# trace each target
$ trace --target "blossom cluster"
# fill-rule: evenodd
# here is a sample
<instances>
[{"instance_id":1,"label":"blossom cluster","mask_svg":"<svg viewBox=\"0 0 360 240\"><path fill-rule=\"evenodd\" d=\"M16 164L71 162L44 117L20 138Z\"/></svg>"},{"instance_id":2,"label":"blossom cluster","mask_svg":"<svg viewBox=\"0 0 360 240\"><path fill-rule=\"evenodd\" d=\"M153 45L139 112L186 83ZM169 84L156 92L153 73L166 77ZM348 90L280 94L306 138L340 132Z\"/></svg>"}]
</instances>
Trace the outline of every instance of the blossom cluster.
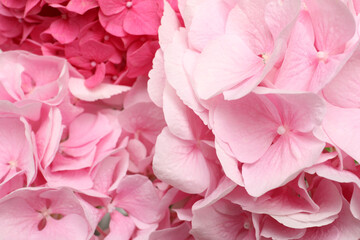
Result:
<instances>
[{"instance_id":1,"label":"blossom cluster","mask_svg":"<svg viewBox=\"0 0 360 240\"><path fill-rule=\"evenodd\" d=\"M181 0L175 1L141 0L2 0L0 6L0 89L0 238L19 240L31 239L128 240L216 240L249 239L356 240L360 238L360 126L360 0Z\"/></svg>"}]
</instances>

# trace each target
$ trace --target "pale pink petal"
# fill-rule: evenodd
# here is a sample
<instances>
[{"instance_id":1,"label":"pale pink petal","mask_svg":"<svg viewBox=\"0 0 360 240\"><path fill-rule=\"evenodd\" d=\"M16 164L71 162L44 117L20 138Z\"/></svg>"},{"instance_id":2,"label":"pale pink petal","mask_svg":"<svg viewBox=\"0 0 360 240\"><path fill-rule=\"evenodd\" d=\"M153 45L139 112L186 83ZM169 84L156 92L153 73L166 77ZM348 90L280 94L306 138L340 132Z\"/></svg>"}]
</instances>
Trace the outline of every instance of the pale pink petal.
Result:
<instances>
[{"instance_id":1,"label":"pale pink petal","mask_svg":"<svg viewBox=\"0 0 360 240\"><path fill-rule=\"evenodd\" d=\"M0 101L0 112L2 116L6 116L8 114L13 116L14 115L22 116L29 120L36 121L40 119L40 115L41 111L42 103L38 102L28 101L24 101L13 103L6 101Z\"/></svg>"},{"instance_id":2,"label":"pale pink petal","mask_svg":"<svg viewBox=\"0 0 360 240\"><path fill-rule=\"evenodd\" d=\"M234 239L254 239L254 229L252 225L251 217L250 213L243 212L239 205L233 204L226 200L220 200L214 204L204 208L199 209L194 211L194 215L192 221L192 228L191 233L196 239L203 240Z\"/></svg>"},{"instance_id":3,"label":"pale pink petal","mask_svg":"<svg viewBox=\"0 0 360 240\"><path fill-rule=\"evenodd\" d=\"M339 107L350 108L356 108L360 107L360 100L358 97L360 93L360 59L360 48L358 47L352 57L347 62L338 74L322 91L325 99L332 104Z\"/></svg>"},{"instance_id":4,"label":"pale pink petal","mask_svg":"<svg viewBox=\"0 0 360 240\"><path fill-rule=\"evenodd\" d=\"M219 145L216 141L215 143L216 153L218 157L224 172L226 176L237 184L241 186L244 186L242 175L238 165L239 161L235 158L226 153Z\"/></svg>"},{"instance_id":5,"label":"pale pink petal","mask_svg":"<svg viewBox=\"0 0 360 240\"><path fill-rule=\"evenodd\" d=\"M240 38L234 35L226 35L219 37L212 41L205 47L200 56L194 73L195 89L201 99L208 99L223 92L225 90L227 90L255 75L263 68L264 64L261 58L254 54L245 44ZM254 83L254 89L258 83Z\"/></svg>"},{"instance_id":6,"label":"pale pink petal","mask_svg":"<svg viewBox=\"0 0 360 240\"><path fill-rule=\"evenodd\" d=\"M87 170L67 171L51 172L48 170L43 173L45 178L46 178L48 186L53 187L61 187L65 186L70 187L76 189L88 189L92 187L93 186L93 182Z\"/></svg>"},{"instance_id":7,"label":"pale pink petal","mask_svg":"<svg viewBox=\"0 0 360 240\"><path fill-rule=\"evenodd\" d=\"M349 203L343 198L343 205L338 217L333 223L326 226L314 228L309 228L303 238L300 239L304 240L333 239L357 239L360 235L360 226L359 228L360 221L353 217L349 208Z\"/></svg>"},{"instance_id":8,"label":"pale pink petal","mask_svg":"<svg viewBox=\"0 0 360 240\"><path fill-rule=\"evenodd\" d=\"M335 0L317 0L313 1L305 1L305 2L313 23L316 42L316 46L318 50L331 52L336 54L343 50L345 43L350 40L353 36L355 32L356 26L355 21L353 16L347 7L343 2Z\"/></svg>"},{"instance_id":9,"label":"pale pink petal","mask_svg":"<svg viewBox=\"0 0 360 240\"><path fill-rule=\"evenodd\" d=\"M157 51L153 60L153 66L150 72L149 73L149 80L147 84L148 92L149 96L154 103L159 107L162 107L163 102L162 98L165 85L165 79L166 79L164 67L164 58L163 53L161 49L157 50Z\"/></svg>"},{"instance_id":10,"label":"pale pink petal","mask_svg":"<svg viewBox=\"0 0 360 240\"><path fill-rule=\"evenodd\" d=\"M154 232L150 235L149 240L166 240L170 239L175 240L188 240L190 236L190 234L189 232L191 228L187 222L183 222L183 223L175 227L168 228L160 230L158 230Z\"/></svg>"},{"instance_id":11,"label":"pale pink petal","mask_svg":"<svg viewBox=\"0 0 360 240\"><path fill-rule=\"evenodd\" d=\"M110 233L106 236L105 240L129 240L131 237L135 229L135 225L130 217L124 216L120 213L116 211L115 211L111 214L110 227Z\"/></svg>"},{"instance_id":12,"label":"pale pink petal","mask_svg":"<svg viewBox=\"0 0 360 240\"><path fill-rule=\"evenodd\" d=\"M93 189L103 193L106 193L116 189L121 180L126 174L129 164L129 154L124 150L116 154L117 155L107 157L97 165L91 173L92 178L94 183Z\"/></svg>"},{"instance_id":13,"label":"pale pink petal","mask_svg":"<svg viewBox=\"0 0 360 240\"><path fill-rule=\"evenodd\" d=\"M252 164L244 164L242 170L246 190L252 196L257 197L272 189L282 186L296 177L302 170L315 164L316 164L325 145L322 141L320 141L310 134L297 134L289 133L289 135L281 136L258 161ZM272 168L272 172L268 170Z\"/></svg>"},{"instance_id":14,"label":"pale pink petal","mask_svg":"<svg viewBox=\"0 0 360 240\"><path fill-rule=\"evenodd\" d=\"M179 29L180 25L179 21L173 9L169 4L168 1L164 1L164 10L163 15L161 19L161 24L158 30L159 39L159 43L162 48L164 48L167 44L171 43L174 35L177 30Z\"/></svg>"},{"instance_id":15,"label":"pale pink petal","mask_svg":"<svg viewBox=\"0 0 360 240\"><path fill-rule=\"evenodd\" d=\"M349 155L355 159L360 159L360 149L356 147L355 143L360 141L360 136L359 132L358 123L360 120L360 113L359 109L351 108L346 109L328 105L327 112L326 116L323 122L323 127L325 131L331 140L341 149Z\"/></svg>"},{"instance_id":16,"label":"pale pink petal","mask_svg":"<svg viewBox=\"0 0 360 240\"><path fill-rule=\"evenodd\" d=\"M157 177L163 181L176 187L185 192L192 193L199 193L205 190L209 186L210 180L210 175L206 160L201 152L197 147L194 142L182 140L171 134L168 128L165 128L159 136L155 148L155 153L153 163L154 172Z\"/></svg>"},{"instance_id":17,"label":"pale pink petal","mask_svg":"<svg viewBox=\"0 0 360 240\"><path fill-rule=\"evenodd\" d=\"M257 161L267 150L276 136L277 135L276 131L280 123L281 124L279 116L276 116L277 112L271 104L266 98L260 97L254 94L249 95L236 101L224 101L217 105L214 111L214 128L215 136L219 138L222 141L228 144L235 157L241 162L251 163Z\"/></svg>"},{"instance_id":18,"label":"pale pink petal","mask_svg":"<svg viewBox=\"0 0 360 240\"><path fill-rule=\"evenodd\" d=\"M359 220L360 220L360 200L359 202L360 196L360 190L358 186L354 186L353 194L351 198L350 205L350 209L353 216Z\"/></svg>"},{"instance_id":19,"label":"pale pink petal","mask_svg":"<svg viewBox=\"0 0 360 240\"><path fill-rule=\"evenodd\" d=\"M189 45L193 48L201 52L206 45L210 41L216 37L221 35L225 33L225 28L227 17L231 7L231 5L225 1L217 0L211 0L209 1L205 1L200 4L199 5L192 20L191 27L190 25L188 35L189 41Z\"/></svg>"},{"instance_id":20,"label":"pale pink petal","mask_svg":"<svg viewBox=\"0 0 360 240\"><path fill-rule=\"evenodd\" d=\"M128 108L123 110L119 115L119 119L120 123L124 130L130 133L134 134L141 139L144 138L150 142L155 143L157 135L159 134L165 125L164 117L162 110L150 102L142 102L132 105Z\"/></svg>"},{"instance_id":21,"label":"pale pink petal","mask_svg":"<svg viewBox=\"0 0 360 240\"><path fill-rule=\"evenodd\" d=\"M342 207L342 197L339 192L335 184L330 181L326 180L322 180L319 184L312 198L320 207L318 212L312 213L298 213L286 216L277 216L273 215L272 217L278 221L286 226L294 228L305 228L319 226L323 226L332 223L336 218Z\"/></svg>"},{"instance_id":22,"label":"pale pink petal","mask_svg":"<svg viewBox=\"0 0 360 240\"><path fill-rule=\"evenodd\" d=\"M3 169L5 170L1 173L6 175L1 176L3 182L5 179L6 181L15 176L20 171L26 174L28 186L32 182L36 172L35 163L33 152L33 145L31 137L31 130L30 126L25 119L21 118L12 117L6 118L2 117L0 120L0 161ZM6 168L9 171L5 171Z\"/></svg>"},{"instance_id":23,"label":"pale pink petal","mask_svg":"<svg viewBox=\"0 0 360 240\"><path fill-rule=\"evenodd\" d=\"M103 83L94 88L90 89L86 88L85 84L83 79L75 78L70 78L69 85L70 92L76 97L82 100L91 102L94 101L101 99L106 99L111 97L111 96L119 94L127 91L131 88L127 86L115 85L111 84Z\"/></svg>"},{"instance_id":24,"label":"pale pink petal","mask_svg":"<svg viewBox=\"0 0 360 240\"><path fill-rule=\"evenodd\" d=\"M202 122L193 112L193 111L186 106L184 104L179 98L174 90L170 86L166 86L164 91L163 100L163 106L164 116L168 127L171 133L177 137L184 140L195 140L196 136L195 135L195 131L194 127L200 127Z\"/></svg>"},{"instance_id":25,"label":"pale pink petal","mask_svg":"<svg viewBox=\"0 0 360 240\"><path fill-rule=\"evenodd\" d=\"M51 108L46 119L42 124L39 129L36 133L36 141L38 157L42 167L44 168L48 167L53 160L58 149L61 138L63 127L61 123L61 114L58 108Z\"/></svg>"},{"instance_id":26,"label":"pale pink petal","mask_svg":"<svg viewBox=\"0 0 360 240\"><path fill-rule=\"evenodd\" d=\"M56 220L51 218L47 219L45 228L41 231L35 231L30 233L31 239L49 239L60 240L73 238L76 239L87 239L89 236L87 223L84 218L78 215L74 214L70 214L65 216L60 220Z\"/></svg>"},{"instance_id":27,"label":"pale pink petal","mask_svg":"<svg viewBox=\"0 0 360 240\"><path fill-rule=\"evenodd\" d=\"M273 50L274 40L265 21L265 8L269 1L261 0L241 0L243 1L238 1L238 5L233 8L229 15L226 28L227 33L231 34L235 34L243 39L244 43L257 55L269 53Z\"/></svg>"},{"instance_id":28,"label":"pale pink petal","mask_svg":"<svg viewBox=\"0 0 360 240\"><path fill-rule=\"evenodd\" d=\"M277 78L275 84L278 88L285 89L297 90L299 91L304 90L308 90L311 81L314 73L317 67L318 62L317 55L316 57L317 52L314 46L314 35L310 17L307 13L302 13L296 23L290 39L283 63L282 64Z\"/></svg>"},{"instance_id":29,"label":"pale pink petal","mask_svg":"<svg viewBox=\"0 0 360 240\"><path fill-rule=\"evenodd\" d=\"M159 197L151 181L147 177L140 175L131 175L123 178L118 187L116 191L116 195L113 201L113 204L118 207L122 208L131 216L145 223L153 223L159 220L161 216L160 214Z\"/></svg>"},{"instance_id":30,"label":"pale pink petal","mask_svg":"<svg viewBox=\"0 0 360 240\"><path fill-rule=\"evenodd\" d=\"M294 21L298 21L297 17L300 11L301 1L297 0L286 0L281 2L277 1L272 1L267 4L265 8L265 21L272 35L275 40L282 36L281 36L286 30L284 29L289 27Z\"/></svg>"},{"instance_id":31,"label":"pale pink petal","mask_svg":"<svg viewBox=\"0 0 360 240\"><path fill-rule=\"evenodd\" d=\"M164 55L164 67L165 71L166 79L171 86L175 89L177 94L183 102L197 113L204 111L204 107L200 105L199 101L194 92L194 89L187 74L186 64L195 62L193 55L189 54L187 50L188 48L186 38L186 31L179 31L181 32L176 32L172 43L167 46ZM191 59L184 60L187 56L191 56Z\"/></svg>"},{"instance_id":32,"label":"pale pink petal","mask_svg":"<svg viewBox=\"0 0 360 240\"><path fill-rule=\"evenodd\" d=\"M152 102L147 91L148 78L146 77L139 77L134 84L131 89L126 95L124 99L124 103L123 103L125 110L133 105L140 103L145 103Z\"/></svg>"},{"instance_id":33,"label":"pale pink petal","mask_svg":"<svg viewBox=\"0 0 360 240\"><path fill-rule=\"evenodd\" d=\"M0 204L0 212L2 217L0 220L0 229L2 236L10 239L27 240L29 235L30 237L32 232L38 231L37 226L41 218L38 214L33 208L28 205L25 199L17 197L18 198L13 198L6 201ZM19 235L18 229L21 229L22 234Z\"/></svg>"},{"instance_id":34,"label":"pale pink petal","mask_svg":"<svg viewBox=\"0 0 360 240\"><path fill-rule=\"evenodd\" d=\"M205 198L200 200L196 201L192 207L192 210L200 209L206 207L207 207L213 204L226 196L226 198L231 191L236 187L236 184L225 176L223 176L218 182L217 186L216 187L212 192L208 191ZM190 220L192 216L193 215L191 215Z\"/></svg>"},{"instance_id":35,"label":"pale pink petal","mask_svg":"<svg viewBox=\"0 0 360 240\"><path fill-rule=\"evenodd\" d=\"M285 240L290 239L297 239L301 237L305 234L306 230L307 229L295 229L286 227L272 218L270 217L265 217L262 221L261 232L261 236L266 237L272 239L281 239Z\"/></svg>"},{"instance_id":36,"label":"pale pink petal","mask_svg":"<svg viewBox=\"0 0 360 240\"><path fill-rule=\"evenodd\" d=\"M284 186L273 190L259 197L253 197L248 194L244 188L238 187L228 195L226 197L227 199L236 204L241 205L244 210L251 212L260 214L279 215L287 215L296 213L301 212L314 212L319 210L319 206L311 199L308 193L304 179L304 175L300 175L298 178Z\"/></svg>"}]
</instances>

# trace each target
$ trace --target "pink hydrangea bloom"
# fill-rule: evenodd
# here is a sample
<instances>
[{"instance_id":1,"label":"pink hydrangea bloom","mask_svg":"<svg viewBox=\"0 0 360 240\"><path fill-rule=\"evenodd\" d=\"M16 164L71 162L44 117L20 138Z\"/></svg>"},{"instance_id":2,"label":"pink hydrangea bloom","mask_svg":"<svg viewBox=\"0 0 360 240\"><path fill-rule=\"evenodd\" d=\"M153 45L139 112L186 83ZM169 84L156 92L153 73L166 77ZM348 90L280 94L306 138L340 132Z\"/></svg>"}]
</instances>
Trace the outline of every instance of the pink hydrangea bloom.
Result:
<instances>
[{"instance_id":1,"label":"pink hydrangea bloom","mask_svg":"<svg viewBox=\"0 0 360 240\"><path fill-rule=\"evenodd\" d=\"M138 35L156 35L158 27L160 23L160 5L159 1L155 0L132 0L128 1L124 0L114 0L108 1L104 0L100 0L99 3L101 11L99 13L99 18L101 23L108 32L116 36L122 37L127 34Z\"/></svg>"},{"instance_id":2,"label":"pink hydrangea bloom","mask_svg":"<svg viewBox=\"0 0 360 240\"><path fill-rule=\"evenodd\" d=\"M0 200L0 212L3 217L1 221L1 231L4 237L12 239L37 239L42 238L63 239L76 237L78 239L90 239L95 229L97 221L97 210L81 199L76 196L70 189L32 188L34 189L20 189L8 195Z\"/></svg>"}]
</instances>

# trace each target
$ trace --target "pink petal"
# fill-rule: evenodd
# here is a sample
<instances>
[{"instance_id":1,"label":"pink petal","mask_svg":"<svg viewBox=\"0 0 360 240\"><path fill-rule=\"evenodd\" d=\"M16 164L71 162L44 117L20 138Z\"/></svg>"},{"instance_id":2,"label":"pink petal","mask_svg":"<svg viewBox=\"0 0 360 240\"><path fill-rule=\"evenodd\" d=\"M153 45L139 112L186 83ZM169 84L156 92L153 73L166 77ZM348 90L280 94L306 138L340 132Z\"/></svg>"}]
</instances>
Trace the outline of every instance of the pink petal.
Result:
<instances>
[{"instance_id":1,"label":"pink petal","mask_svg":"<svg viewBox=\"0 0 360 240\"><path fill-rule=\"evenodd\" d=\"M273 50L274 40L265 21L265 9L268 2L263 0L256 0L254 1L246 0L243 1L239 1L237 6L234 7L231 11L227 22L226 31L229 34L234 34L242 38L244 42L251 50L255 55L269 53Z\"/></svg>"},{"instance_id":2,"label":"pink petal","mask_svg":"<svg viewBox=\"0 0 360 240\"><path fill-rule=\"evenodd\" d=\"M217 142L215 142L216 153L218 157L224 172L227 177L237 184L241 186L244 186L242 175L238 166L239 162L236 158L233 157L228 154L221 148Z\"/></svg>"},{"instance_id":3,"label":"pink petal","mask_svg":"<svg viewBox=\"0 0 360 240\"><path fill-rule=\"evenodd\" d=\"M124 20L126 16L126 12L125 11L121 11L119 14L108 16L104 15L104 14L101 10L99 13L99 20L101 24L107 32L115 36L119 37L123 37L127 35L127 34L124 30L123 26ZM106 4L107 1L106 0L102 1L105 2L104 4Z\"/></svg>"},{"instance_id":4,"label":"pink petal","mask_svg":"<svg viewBox=\"0 0 360 240\"><path fill-rule=\"evenodd\" d=\"M81 15L88 11L89 10L98 7L98 4L96 0L71 0L66 7L68 11L69 11L77 13Z\"/></svg>"},{"instance_id":5,"label":"pink petal","mask_svg":"<svg viewBox=\"0 0 360 240\"><path fill-rule=\"evenodd\" d=\"M138 135L141 139L142 137L153 143L155 143L157 135L159 134L165 125L163 113L161 109L157 107L151 102L141 102L143 103L138 103L131 106L123 111L119 115L119 119L122 126L125 130L131 133Z\"/></svg>"},{"instance_id":6,"label":"pink petal","mask_svg":"<svg viewBox=\"0 0 360 240\"><path fill-rule=\"evenodd\" d=\"M99 63L107 61L114 55L116 51L114 47L113 46L109 44L105 44L95 40L91 39L90 40L82 42L80 45L80 49L82 56L95 61L95 62Z\"/></svg>"},{"instance_id":7,"label":"pink petal","mask_svg":"<svg viewBox=\"0 0 360 240\"><path fill-rule=\"evenodd\" d=\"M115 199L114 197L113 203L118 207L123 208L131 216L145 223L154 223L160 219L160 213L158 204L160 200L154 186L153 186L151 181L147 177L140 175L131 175L123 178L117 189Z\"/></svg>"},{"instance_id":8,"label":"pink petal","mask_svg":"<svg viewBox=\"0 0 360 240\"><path fill-rule=\"evenodd\" d=\"M82 100L91 102L94 101L101 99L106 99L111 97L111 96L119 94L126 91L130 90L130 87L126 86L116 85L111 84L103 83L94 88L90 89L86 88L83 79L75 78L70 78L69 85L69 89L72 94L76 97Z\"/></svg>"},{"instance_id":9,"label":"pink petal","mask_svg":"<svg viewBox=\"0 0 360 240\"><path fill-rule=\"evenodd\" d=\"M127 33L135 35L157 35L157 31L160 24L160 17L158 14L158 6L155 0L144 0L137 2L131 7L126 16L124 20L124 29Z\"/></svg>"},{"instance_id":10,"label":"pink petal","mask_svg":"<svg viewBox=\"0 0 360 240\"><path fill-rule=\"evenodd\" d=\"M319 211L314 213L298 213L287 216L273 216L277 221L289 227L296 228L305 228L317 226L323 226L333 222L336 218L342 207L342 198L336 186L330 181L326 180L322 180L319 184L312 198L320 206Z\"/></svg>"},{"instance_id":11,"label":"pink petal","mask_svg":"<svg viewBox=\"0 0 360 240\"><path fill-rule=\"evenodd\" d=\"M116 211L115 211L111 214L110 229L110 233L107 235L106 240L126 240L130 239L135 229L135 225L130 217L124 216L120 213Z\"/></svg>"},{"instance_id":12,"label":"pink petal","mask_svg":"<svg viewBox=\"0 0 360 240\"><path fill-rule=\"evenodd\" d=\"M317 52L314 46L314 37L313 30L310 17L307 13L302 13L304 14L300 14L299 19L296 23L290 39L283 63L280 69L279 74L277 78L275 83L278 88L285 89L290 89L299 91L304 90L308 90L311 81L314 73L317 67L318 61L316 55Z\"/></svg>"},{"instance_id":13,"label":"pink petal","mask_svg":"<svg viewBox=\"0 0 360 240\"><path fill-rule=\"evenodd\" d=\"M173 9L169 4L168 1L164 1L164 10L163 15L161 19L161 24L158 30L159 39L159 43L162 48L164 48L167 44L171 43L175 33L179 28L180 27L180 23L178 19L176 14Z\"/></svg>"},{"instance_id":14,"label":"pink petal","mask_svg":"<svg viewBox=\"0 0 360 240\"><path fill-rule=\"evenodd\" d=\"M304 169L317 163L320 155L326 144L318 140L310 134L295 134L291 133L287 136L281 136L258 161L252 164L244 164L242 170L246 190L252 196L257 197L272 189L282 186L293 179ZM272 168L272 172L268 170Z\"/></svg>"},{"instance_id":15,"label":"pink petal","mask_svg":"<svg viewBox=\"0 0 360 240\"><path fill-rule=\"evenodd\" d=\"M323 127L325 131L329 137L338 147L344 151L349 155L355 159L360 159L360 149L356 147L354 143L360 141L360 136L358 132L359 129L357 124L360 120L360 113L359 109L351 108L345 109L332 106L328 105L327 113L325 118L323 122Z\"/></svg>"},{"instance_id":16,"label":"pink petal","mask_svg":"<svg viewBox=\"0 0 360 240\"><path fill-rule=\"evenodd\" d=\"M185 141L178 138L171 134L168 128L164 128L162 132L158 137L155 149L155 153L153 163L154 172L157 177L163 181L176 187L185 192L192 193L199 193L205 190L209 186L210 180L210 173L205 159L202 154L193 142L189 141ZM169 156L173 156L170 159Z\"/></svg>"},{"instance_id":17,"label":"pink petal","mask_svg":"<svg viewBox=\"0 0 360 240\"><path fill-rule=\"evenodd\" d=\"M57 40L62 44L65 44L70 43L75 40L79 33L79 26L75 23L62 19L58 19L52 23L47 31L49 33Z\"/></svg>"},{"instance_id":18,"label":"pink petal","mask_svg":"<svg viewBox=\"0 0 360 240\"><path fill-rule=\"evenodd\" d=\"M360 77L360 49L358 46L356 50L351 58L347 62L335 78L323 89L323 93L326 100L332 104L339 107L350 108L356 108L360 107L360 100L358 97L360 93Z\"/></svg>"},{"instance_id":19,"label":"pink petal","mask_svg":"<svg viewBox=\"0 0 360 240\"><path fill-rule=\"evenodd\" d=\"M216 203L210 206L194 211L194 215L192 221L192 228L191 233L196 239L203 240L233 239L254 239L254 229L252 225L250 213L246 214L239 205L233 204L226 200L221 200ZM245 224L249 225L249 229L244 228Z\"/></svg>"},{"instance_id":20,"label":"pink petal","mask_svg":"<svg viewBox=\"0 0 360 240\"><path fill-rule=\"evenodd\" d=\"M120 12L127 11L125 2L120 1L116 0L99 0L98 2L101 10L104 14L109 16L112 15L120 13Z\"/></svg>"},{"instance_id":21,"label":"pink petal","mask_svg":"<svg viewBox=\"0 0 360 240\"><path fill-rule=\"evenodd\" d=\"M288 228L273 219L273 218L269 217L265 217L262 221L261 234L261 236L269 238L278 239L297 239L301 237L305 234L306 230L307 229L298 229Z\"/></svg>"},{"instance_id":22,"label":"pink petal","mask_svg":"<svg viewBox=\"0 0 360 240\"><path fill-rule=\"evenodd\" d=\"M143 43L133 43L127 50L127 66L129 67L129 71L127 75L130 78L136 77L140 75L145 75L148 73L152 66L151 67L151 62L154 57L155 53L159 47L159 45L157 41L150 41L150 40Z\"/></svg>"},{"instance_id":23,"label":"pink petal","mask_svg":"<svg viewBox=\"0 0 360 240\"><path fill-rule=\"evenodd\" d=\"M264 64L261 59L252 52L239 37L230 35L226 35L219 37L209 43L204 49L200 56L194 73L195 89L201 99L208 99L223 92L225 90L227 90L255 75L263 68ZM254 83L254 88L258 83Z\"/></svg>"},{"instance_id":24,"label":"pink petal","mask_svg":"<svg viewBox=\"0 0 360 240\"><path fill-rule=\"evenodd\" d=\"M133 105L135 105L139 103L145 103L152 102L148 95L147 88L148 78L144 77L140 77L142 78L138 78L134 84L131 89L126 95L125 99L124 100L124 108L129 108Z\"/></svg>"},{"instance_id":25,"label":"pink petal","mask_svg":"<svg viewBox=\"0 0 360 240\"><path fill-rule=\"evenodd\" d=\"M106 69L105 68L105 64L103 63L99 63L101 64L97 64L95 74L85 80L85 85L86 87L91 89L96 87L98 86L104 81Z\"/></svg>"},{"instance_id":26,"label":"pink petal","mask_svg":"<svg viewBox=\"0 0 360 240\"><path fill-rule=\"evenodd\" d=\"M281 2L276 1L272 1L267 4L265 10L265 21L272 35L275 40L282 37L284 37L280 35L284 34L284 31L296 21L298 21L297 17L298 17L300 11L301 5L301 1L286 0Z\"/></svg>"},{"instance_id":27,"label":"pink petal","mask_svg":"<svg viewBox=\"0 0 360 240\"><path fill-rule=\"evenodd\" d=\"M152 233L150 236L149 240L166 240L170 239L175 240L188 240L190 236L190 234L189 232L191 228L187 222L183 222L183 223L177 226L169 228L158 230Z\"/></svg>"},{"instance_id":28,"label":"pink petal","mask_svg":"<svg viewBox=\"0 0 360 240\"><path fill-rule=\"evenodd\" d=\"M69 214L59 220L56 220L51 218L47 219L46 227L41 231L36 231L31 233L31 237L35 237L32 239L50 239L59 240L71 238L82 239L87 239L89 235L88 230L87 222L81 216L74 214Z\"/></svg>"},{"instance_id":29,"label":"pink petal","mask_svg":"<svg viewBox=\"0 0 360 240\"><path fill-rule=\"evenodd\" d=\"M204 111L204 107L200 104L197 97L194 92L193 86L188 78L186 66L187 62L193 63L195 60L193 54L186 54L190 51L187 51L188 48L186 40L186 31L179 31L181 32L176 32L172 43L168 45L164 54L164 67L165 71L166 79L171 86L175 89L177 94L183 102L197 113ZM192 58L185 61L185 58L190 56Z\"/></svg>"},{"instance_id":30,"label":"pink petal","mask_svg":"<svg viewBox=\"0 0 360 240\"><path fill-rule=\"evenodd\" d=\"M116 189L121 180L126 174L129 164L129 157L128 153L124 150L125 151L121 151L114 156L110 156L106 158L97 165L91 173L91 176L93 180L94 184L93 188L99 192L106 193L115 189Z\"/></svg>"},{"instance_id":31,"label":"pink petal","mask_svg":"<svg viewBox=\"0 0 360 240\"><path fill-rule=\"evenodd\" d=\"M25 199L17 197L18 198L13 198L1 203L0 206L0 210L1 216L3 216L0 220L0 230L3 236L10 239L16 239L23 240L28 239L32 232L37 231L37 227L38 223L41 219L39 217L37 212L35 212L33 208L28 205ZM20 237L19 234L18 229L21 229L22 233Z\"/></svg>"},{"instance_id":32,"label":"pink petal","mask_svg":"<svg viewBox=\"0 0 360 240\"><path fill-rule=\"evenodd\" d=\"M88 189L92 187L93 185L92 179L90 178L89 173L87 170L67 171L51 172L48 168L44 173L44 177L46 178L48 186L53 187L64 187L62 186L70 187L76 189Z\"/></svg>"},{"instance_id":33,"label":"pink petal","mask_svg":"<svg viewBox=\"0 0 360 240\"><path fill-rule=\"evenodd\" d=\"M166 122L171 133L177 137L184 140L195 140L196 137L195 132L195 128L201 128L202 123L200 119L193 112L193 111L183 104L183 103L176 94L174 90L170 86L166 86L164 93L163 100L163 109Z\"/></svg>"},{"instance_id":34,"label":"pink petal","mask_svg":"<svg viewBox=\"0 0 360 240\"><path fill-rule=\"evenodd\" d=\"M48 167L53 160L58 149L61 138L63 127L61 123L61 114L58 108L51 108L49 112L48 116L39 129L36 133L36 143L37 147L38 157L41 163L41 166L44 168Z\"/></svg>"},{"instance_id":35,"label":"pink petal","mask_svg":"<svg viewBox=\"0 0 360 240\"><path fill-rule=\"evenodd\" d=\"M200 3L194 16L188 33L189 41L189 45L197 50L201 52L206 45L210 41L216 37L224 34L227 17L231 7L228 2L216 0L213 0Z\"/></svg>"},{"instance_id":36,"label":"pink petal","mask_svg":"<svg viewBox=\"0 0 360 240\"><path fill-rule=\"evenodd\" d=\"M317 0L313 1L305 1L308 10L311 16L314 28L317 49L323 51L327 51L335 54L342 50L346 42L350 40L353 36L355 32L356 26L355 21L353 16L345 4L340 1L334 0Z\"/></svg>"},{"instance_id":37,"label":"pink petal","mask_svg":"<svg viewBox=\"0 0 360 240\"><path fill-rule=\"evenodd\" d=\"M277 134L276 131L280 122L279 116L276 116L277 112L269 101L265 98L257 96L253 94L250 94L245 97L235 101L223 101L214 109L214 128L215 136L224 142L228 144L236 159L242 162L251 163L256 161L264 154L271 144Z\"/></svg>"},{"instance_id":38,"label":"pink petal","mask_svg":"<svg viewBox=\"0 0 360 240\"><path fill-rule=\"evenodd\" d=\"M147 85L148 87L148 93L151 99L158 107L162 107L162 97L165 85L165 79L166 79L164 67L164 60L163 53L161 49L159 49L156 53L154 58L153 61L153 66L150 72L149 73L149 80Z\"/></svg>"}]
</instances>

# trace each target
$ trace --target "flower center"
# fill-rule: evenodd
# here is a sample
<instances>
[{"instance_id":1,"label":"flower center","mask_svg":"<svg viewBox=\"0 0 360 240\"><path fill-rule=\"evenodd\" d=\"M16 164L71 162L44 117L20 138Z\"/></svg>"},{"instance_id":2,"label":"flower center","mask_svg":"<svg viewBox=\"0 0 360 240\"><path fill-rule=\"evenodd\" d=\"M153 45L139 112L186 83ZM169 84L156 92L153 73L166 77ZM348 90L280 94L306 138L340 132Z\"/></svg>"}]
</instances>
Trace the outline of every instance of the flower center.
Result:
<instances>
[{"instance_id":1,"label":"flower center","mask_svg":"<svg viewBox=\"0 0 360 240\"><path fill-rule=\"evenodd\" d=\"M263 60L263 63L266 64L270 56L266 53L260 55Z\"/></svg>"},{"instance_id":2,"label":"flower center","mask_svg":"<svg viewBox=\"0 0 360 240\"><path fill-rule=\"evenodd\" d=\"M90 67L95 67L97 65L95 61L91 61L90 65L92 66Z\"/></svg>"},{"instance_id":3,"label":"flower center","mask_svg":"<svg viewBox=\"0 0 360 240\"><path fill-rule=\"evenodd\" d=\"M318 53L317 51L317 56L320 61L327 61L328 57L328 53L327 52L319 51Z\"/></svg>"},{"instance_id":4,"label":"flower center","mask_svg":"<svg viewBox=\"0 0 360 240\"><path fill-rule=\"evenodd\" d=\"M282 125L278 127L277 132L280 136L281 135L285 134L287 130L286 129L283 125Z\"/></svg>"},{"instance_id":5,"label":"flower center","mask_svg":"<svg viewBox=\"0 0 360 240\"><path fill-rule=\"evenodd\" d=\"M250 227L250 223L246 221L243 226L245 230L246 228L248 230Z\"/></svg>"},{"instance_id":6,"label":"flower center","mask_svg":"<svg viewBox=\"0 0 360 240\"><path fill-rule=\"evenodd\" d=\"M127 1L126 3L126 7L129 8L131 8L133 4L132 1Z\"/></svg>"},{"instance_id":7,"label":"flower center","mask_svg":"<svg viewBox=\"0 0 360 240\"><path fill-rule=\"evenodd\" d=\"M8 164L10 167L11 168L16 168L17 167L17 163L13 160L11 161L9 161Z\"/></svg>"}]
</instances>

